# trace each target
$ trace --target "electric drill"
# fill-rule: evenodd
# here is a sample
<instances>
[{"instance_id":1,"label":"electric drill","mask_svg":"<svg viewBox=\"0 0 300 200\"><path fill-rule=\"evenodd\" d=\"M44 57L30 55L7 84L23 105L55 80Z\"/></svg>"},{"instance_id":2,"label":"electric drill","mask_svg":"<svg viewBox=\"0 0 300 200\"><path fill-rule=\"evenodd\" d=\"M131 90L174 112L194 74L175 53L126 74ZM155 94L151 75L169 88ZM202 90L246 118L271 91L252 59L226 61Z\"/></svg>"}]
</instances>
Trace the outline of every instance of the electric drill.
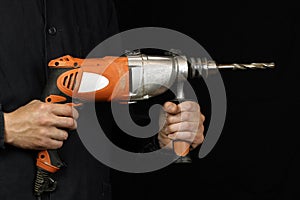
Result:
<instances>
[{"instance_id":1,"label":"electric drill","mask_svg":"<svg viewBox=\"0 0 300 200\"><path fill-rule=\"evenodd\" d=\"M188 59L184 56L173 53L161 56L151 55L146 55L136 51L120 57L108 56L101 58L92 58L82 59L73 57L68 55L52 60L48 63L49 67L49 79L41 99L47 103L65 103L75 107L86 101L135 101L147 99L165 92L176 82L183 84L184 79L197 78L203 76L207 76L215 72L220 69L274 68L274 63L259 63L243 64L217 65L213 60L209 60L205 58L190 58ZM45 150L38 153L36 165L37 171L34 189L35 195L39 197L43 192L50 192L55 190L57 182L50 177L51 174L56 172L65 165L59 156L57 150ZM174 151L178 156L183 158L188 155L190 144L182 141L174 141L173 146ZM177 98L184 98L182 87L178 91ZM74 99L78 99L78 103L74 103Z\"/></svg>"}]
</instances>

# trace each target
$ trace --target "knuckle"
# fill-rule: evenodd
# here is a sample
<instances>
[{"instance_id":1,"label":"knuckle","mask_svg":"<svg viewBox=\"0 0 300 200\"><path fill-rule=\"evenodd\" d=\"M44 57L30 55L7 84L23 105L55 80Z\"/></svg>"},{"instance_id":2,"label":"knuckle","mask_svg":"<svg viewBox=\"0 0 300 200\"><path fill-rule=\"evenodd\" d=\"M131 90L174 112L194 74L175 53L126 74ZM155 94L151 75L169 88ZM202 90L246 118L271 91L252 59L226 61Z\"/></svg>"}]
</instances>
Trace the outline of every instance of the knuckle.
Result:
<instances>
[{"instance_id":1,"label":"knuckle","mask_svg":"<svg viewBox=\"0 0 300 200\"><path fill-rule=\"evenodd\" d=\"M51 105L45 104L47 103L40 102L38 106L38 109L42 112L44 112L48 110L50 106Z\"/></svg>"},{"instance_id":2,"label":"knuckle","mask_svg":"<svg viewBox=\"0 0 300 200\"><path fill-rule=\"evenodd\" d=\"M50 123L50 122L49 118L45 117L41 116L43 117L38 118L38 121L40 125L45 126L49 125Z\"/></svg>"},{"instance_id":3,"label":"knuckle","mask_svg":"<svg viewBox=\"0 0 300 200\"><path fill-rule=\"evenodd\" d=\"M49 135L49 131L48 131L44 128L40 128L38 131L38 133L40 136L48 136ZM41 137L40 140L41 141L42 141L44 137Z\"/></svg>"},{"instance_id":4,"label":"knuckle","mask_svg":"<svg viewBox=\"0 0 300 200\"><path fill-rule=\"evenodd\" d=\"M203 143L204 139L204 133L202 129L199 129L197 133L195 133L195 137L193 142L199 144Z\"/></svg>"},{"instance_id":5,"label":"knuckle","mask_svg":"<svg viewBox=\"0 0 300 200\"><path fill-rule=\"evenodd\" d=\"M34 99L29 103L36 103L40 101L36 99Z\"/></svg>"},{"instance_id":6,"label":"knuckle","mask_svg":"<svg viewBox=\"0 0 300 200\"><path fill-rule=\"evenodd\" d=\"M40 100L35 99L33 100L32 101L27 104L29 105L34 105L42 103Z\"/></svg>"},{"instance_id":7,"label":"knuckle","mask_svg":"<svg viewBox=\"0 0 300 200\"><path fill-rule=\"evenodd\" d=\"M201 114L200 118L202 121L203 123L205 120L205 115Z\"/></svg>"},{"instance_id":8,"label":"knuckle","mask_svg":"<svg viewBox=\"0 0 300 200\"><path fill-rule=\"evenodd\" d=\"M201 134L197 135L198 136L194 139L193 143L196 145L203 143L204 139L204 135L202 134Z\"/></svg>"},{"instance_id":9,"label":"knuckle","mask_svg":"<svg viewBox=\"0 0 300 200\"><path fill-rule=\"evenodd\" d=\"M202 133L200 136L200 143L203 143L204 141L204 135Z\"/></svg>"},{"instance_id":10,"label":"knuckle","mask_svg":"<svg viewBox=\"0 0 300 200\"><path fill-rule=\"evenodd\" d=\"M198 128L196 132L197 132L197 135L203 135L204 133L204 127L205 126L202 125L198 126Z\"/></svg>"},{"instance_id":11,"label":"knuckle","mask_svg":"<svg viewBox=\"0 0 300 200\"><path fill-rule=\"evenodd\" d=\"M198 126L198 129L202 132L204 132L205 128L203 124L202 124Z\"/></svg>"}]
</instances>

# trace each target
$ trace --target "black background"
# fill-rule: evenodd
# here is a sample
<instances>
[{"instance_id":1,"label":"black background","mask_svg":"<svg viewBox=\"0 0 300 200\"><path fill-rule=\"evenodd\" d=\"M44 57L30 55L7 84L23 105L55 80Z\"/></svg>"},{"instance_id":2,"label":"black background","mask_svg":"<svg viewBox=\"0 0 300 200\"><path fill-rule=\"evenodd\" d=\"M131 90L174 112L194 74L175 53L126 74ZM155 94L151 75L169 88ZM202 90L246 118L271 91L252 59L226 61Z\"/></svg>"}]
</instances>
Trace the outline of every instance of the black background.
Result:
<instances>
[{"instance_id":1,"label":"black background","mask_svg":"<svg viewBox=\"0 0 300 200\"><path fill-rule=\"evenodd\" d=\"M233 199L298 199L299 174L297 162L299 158L299 132L298 125L300 100L298 87L299 83L298 76L299 72L298 53L300 31L299 16L299 7L292 3L285 1L267 3L263 1L195 1L187 0L183 1L157 0L148 1L134 0L116 0L117 9L121 31L134 28L150 26L168 28L178 31L192 38L202 45L217 63L275 62L276 66L275 70L255 71L231 71L221 72L225 86L227 98L227 117L222 134L217 144L210 154L202 159L195 160L192 165L172 165L158 171L141 174L136 174L114 171L113 176L113 199L187 199L191 198L202 199L214 199L218 198ZM205 100L202 106L202 112L209 117L209 109L205 109Z\"/></svg>"}]
</instances>

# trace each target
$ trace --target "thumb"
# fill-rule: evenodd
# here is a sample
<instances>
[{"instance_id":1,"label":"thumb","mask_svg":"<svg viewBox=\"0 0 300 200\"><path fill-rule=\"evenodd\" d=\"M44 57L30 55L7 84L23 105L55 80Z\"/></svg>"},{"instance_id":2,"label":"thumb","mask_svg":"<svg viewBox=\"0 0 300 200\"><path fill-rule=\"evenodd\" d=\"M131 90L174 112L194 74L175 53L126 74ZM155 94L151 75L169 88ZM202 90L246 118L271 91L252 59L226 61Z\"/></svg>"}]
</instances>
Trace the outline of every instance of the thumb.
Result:
<instances>
[{"instance_id":1,"label":"thumb","mask_svg":"<svg viewBox=\"0 0 300 200\"><path fill-rule=\"evenodd\" d=\"M176 114L180 112L180 108L177 104L170 102L166 102L164 105L164 109L167 113L172 114Z\"/></svg>"}]
</instances>

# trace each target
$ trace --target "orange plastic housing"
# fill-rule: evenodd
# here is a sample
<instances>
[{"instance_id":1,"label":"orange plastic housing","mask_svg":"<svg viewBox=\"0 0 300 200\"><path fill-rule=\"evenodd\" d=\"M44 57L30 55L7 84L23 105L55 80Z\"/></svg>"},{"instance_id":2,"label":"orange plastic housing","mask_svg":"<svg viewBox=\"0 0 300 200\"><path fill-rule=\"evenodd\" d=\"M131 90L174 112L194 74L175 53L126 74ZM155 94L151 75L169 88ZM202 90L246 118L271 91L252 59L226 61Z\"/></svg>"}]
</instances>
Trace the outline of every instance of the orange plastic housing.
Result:
<instances>
[{"instance_id":1,"label":"orange plastic housing","mask_svg":"<svg viewBox=\"0 0 300 200\"><path fill-rule=\"evenodd\" d=\"M85 100L92 101L102 101L123 100L127 100L129 95L129 84L128 61L126 57L118 57L108 56L101 58L88 58L86 59L74 58L68 55L57 59L50 61L48 65L52 68L69 68L71 69L63 73L58 77L57 82L57 86L59 90L68 96ZM82 76L84 72L92 73L97 74L103 76L108 79L109 83L105 87L95 91L89 92L79 92L79 88L82 80Z\"/></svg>"},{"instance_id":2,"label":"orange plastic housing","mask_svg":"<svg viewBox=\"0 0 300 200\"><path fill-rule=\"evenodd\" d=\"M49 172L54 173L58 171L59 169L59 168L55 166L51 163L51 159L49 153L48 154L47 150L43 150L45 151L40 151L38 154L36 165L41 168Z\"/></svg>"}]
</instances>

